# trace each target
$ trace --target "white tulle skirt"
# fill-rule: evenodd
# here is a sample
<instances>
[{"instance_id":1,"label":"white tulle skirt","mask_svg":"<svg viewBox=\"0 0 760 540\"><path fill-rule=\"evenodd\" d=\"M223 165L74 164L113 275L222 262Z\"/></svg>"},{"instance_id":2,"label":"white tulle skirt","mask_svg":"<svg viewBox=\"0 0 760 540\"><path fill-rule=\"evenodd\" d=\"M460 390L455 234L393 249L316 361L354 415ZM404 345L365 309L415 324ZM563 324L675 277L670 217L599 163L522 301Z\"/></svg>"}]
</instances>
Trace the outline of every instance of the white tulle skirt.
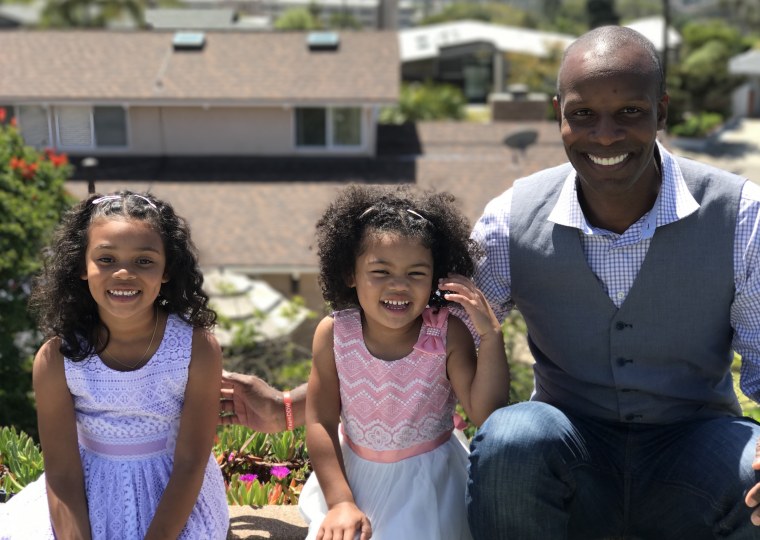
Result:
<instances>
[{"instance_id":1,"label":"white tulle skirt","mask_svg":"<svg viewBox=\"0 0 760 540\"><path fill-rule=\"evenodd\" d=\"M465 496L467 473L468 450L454 433L448 441L432 451L393 463L378 463L361 458L343 442L341 446L349 483L358 506L369 518L372 525L372 540L471 540L466 517ZM312 474L306 483L300 496L299 507L302 515L309 525L308 540L314 540L327 512L327 506L316 475Z\"/></svg>"}]
</instances>

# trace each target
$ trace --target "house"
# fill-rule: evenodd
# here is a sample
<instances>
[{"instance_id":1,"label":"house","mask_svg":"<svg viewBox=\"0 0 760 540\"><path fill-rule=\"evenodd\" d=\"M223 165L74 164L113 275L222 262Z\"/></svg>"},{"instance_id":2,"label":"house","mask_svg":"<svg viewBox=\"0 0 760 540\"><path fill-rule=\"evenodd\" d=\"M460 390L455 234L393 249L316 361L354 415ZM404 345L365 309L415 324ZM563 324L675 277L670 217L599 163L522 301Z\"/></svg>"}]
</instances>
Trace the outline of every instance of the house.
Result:
<instances>
[{"instance_id":1,"label":"house","mask_svg":"<svg viewBox=\"0 0 760 540\"><path fill-rule=\"evenodd\" d=\"M760 117L760 50L754 49L738 55L730 59L728 69L732 75L746 76L746 82L734 91L732 95L732 109L734 117Z\"/></svg>"},{"instance_id":2,"label":"house","mask_svg":"<svg viewBox=\"0 0 760 540\"><path fill-rule=\"evenodd\" d=\"M488 94L503 92L509 66L505 59L505 53L514 53L546 58L558 50L562 51L574 40L575 36L467 20L399 30L399 43L402 66L402 79L406 81L420 81L431 80L442 83L448 83L461 88L469 102L486 102Z\"/></svg>"},{"instance_id":3,"label":"house","mask_svg":"<svg viewBox=\"0 0 760 540\"><path fill-rule=\"evenodd\" d=\"M379 108L396 103L399 90L399 60L397 36L394 32L366 32L270 33L222 31L217 32L105 31L9 31L0 33L0 106L15 118L27 143L36 147L52 147L75 156L353 156L373 157L376 152L376 125Z\"/></svg>"},{"instance_id":4,"label":"house","mask_svg":"<svg viewBox=\"0 0 760 540\"><path fill-rule=\"evenodd\" d=\"M317 261L314 243L315 223L337 192L350 183L402 183L452 193L464 214L473 222L481 215L487 202L511 186L515 179L567 160L556 122L536 122L504 122L489 124L454 122L422 122L415 127L421 148L419 155L400 153L372 160L372 167L383 167L388 160L411 165L411 174L402 179L373 172L369 167L351 167L351 173L339 178L311 179L314 173L307 175L291 166L292 160L278 160L262 171L245 161L229 160L223 181L215 180L214 170L206 174L198 167L181 166L188 158L166 160L165 166L147 174L124 168L106 180L99 177L96 182L97 192L106 193L122 189L149 190L172 203L178 213L188 219L205 274L222 269L266 282L285 297L301 296L308 308L321 315L325 309L317 279ZM504 143L509 136L526 131L537 132L537 142L524 150L515 150ZM294 341L309 348L318 318L306 321L297 329ZM77 197L86 197L88 187L80 170L68 183L66 188ZM311 168L319 169L326 166L321 159Z\"/></svg>"}]
</instances>

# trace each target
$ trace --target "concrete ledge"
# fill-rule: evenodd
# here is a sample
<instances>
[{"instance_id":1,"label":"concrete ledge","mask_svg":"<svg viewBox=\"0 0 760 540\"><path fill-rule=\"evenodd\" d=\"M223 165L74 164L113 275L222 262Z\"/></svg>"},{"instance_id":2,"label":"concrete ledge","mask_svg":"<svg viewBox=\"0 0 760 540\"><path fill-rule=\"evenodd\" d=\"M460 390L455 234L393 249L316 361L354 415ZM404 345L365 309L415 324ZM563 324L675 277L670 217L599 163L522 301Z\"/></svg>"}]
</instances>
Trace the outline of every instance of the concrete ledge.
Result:
<instances>
[{"instance_id":1,"label":"concrete ledge","mask_svg":"<svg viewBox=\"0 0 760 540\"><path fill-rule=\"evenodd\" d=\"M291 505L271 505L258 508L247 506L229 506L230 520L230 529L226 539L230 540L265 539L282 540L302 540L306 537L308 529L299 512L297 506Z\"/></svg>"}]
</instances>

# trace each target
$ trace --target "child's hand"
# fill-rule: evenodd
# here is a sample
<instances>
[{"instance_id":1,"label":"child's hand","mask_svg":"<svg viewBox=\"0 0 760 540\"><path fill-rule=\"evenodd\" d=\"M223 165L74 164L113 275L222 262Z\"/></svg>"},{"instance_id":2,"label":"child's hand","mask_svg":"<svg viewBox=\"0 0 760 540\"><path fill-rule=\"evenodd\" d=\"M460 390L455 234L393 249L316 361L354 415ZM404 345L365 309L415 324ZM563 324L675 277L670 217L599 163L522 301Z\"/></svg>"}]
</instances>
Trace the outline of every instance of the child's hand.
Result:
<instances>
[{"instance_id":1,"label":"child's hand","mask_svg":"<svg viewBox=\"0 0 760 540\"><path fill-rule=\"evenodd\" d=\"M371 525L368 517L352 502L343 502L335 505L328 512L323 522L317 535L317 540L354 540L361 532L360 540L369 540L372 535Z\"/></svg>"},{"instance_id":2,"label":"child's hand","mask_svg":"<svg viewBox=\"0 0 760 540\"><path fill-rule=\"evenodd\" d=\"M490 334L496 333L500 335L501 329L499 322L483 293L477 288L472 280L458 274L450 274L449 276L439 279L438 288L447 293L443 296L446 300L459 303L467 313L475 329L482 338Z\"/></svg>"}]
</instances>

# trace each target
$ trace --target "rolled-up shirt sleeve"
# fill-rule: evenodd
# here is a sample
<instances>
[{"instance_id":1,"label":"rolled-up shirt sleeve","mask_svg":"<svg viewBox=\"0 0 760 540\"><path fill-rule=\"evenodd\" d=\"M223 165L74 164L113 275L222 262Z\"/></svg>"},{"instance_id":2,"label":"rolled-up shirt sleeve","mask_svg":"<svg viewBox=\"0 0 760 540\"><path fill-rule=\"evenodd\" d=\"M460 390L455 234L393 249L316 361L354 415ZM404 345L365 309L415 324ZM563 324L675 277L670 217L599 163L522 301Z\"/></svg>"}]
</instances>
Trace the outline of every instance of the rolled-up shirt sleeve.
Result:
<instances>
[{"instance_id":1,"label":"rolled-up shirt sleeve","mask_svg":"<svg viewBox=\"0 0 760 540\"><path fill-rule=\"evenodd\" d=\"M499 321L503 322L510 310L514 307L511 298L511 281L509 261L509 225L512 194L511 188L494 199L487 205L482 216L474 226L471 237L480 247L483 252L476 262L474 282L487 298ZM451 305L451 311L465 322L478 345L479 337L464 310L458 305Z\"/></svg>"}]
</instances>

